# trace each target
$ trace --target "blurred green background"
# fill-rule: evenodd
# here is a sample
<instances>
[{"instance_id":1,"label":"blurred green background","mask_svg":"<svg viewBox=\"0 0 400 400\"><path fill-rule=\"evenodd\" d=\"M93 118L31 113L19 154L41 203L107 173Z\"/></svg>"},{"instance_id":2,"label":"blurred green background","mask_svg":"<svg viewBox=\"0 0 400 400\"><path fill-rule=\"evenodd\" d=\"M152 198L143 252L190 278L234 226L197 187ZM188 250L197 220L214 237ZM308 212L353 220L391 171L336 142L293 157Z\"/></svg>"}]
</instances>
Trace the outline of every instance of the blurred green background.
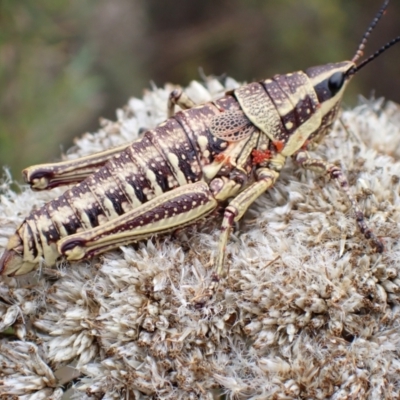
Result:
<instances>
[{"instance_id":1,"label":"blurred green background","mask_svg":"<svg viewBox=\"0 0 400 400\"><path fill-rule=\"evenodd\" d=\"M58 160L61 152L71 146L73 138L87 131L97 131L99 117L114 118L115 108L124 105L130 96L140 96L151 80L161 87L166 81L187 86L191 79L199 79L198 68L202 67L206 74L220 75L225 73L240 81L251 81L320 64L348 59L352 57L363 33L382 2L378 0L219 0L42 0L30 1L0 0L0 164L10 167L15 178L20 178L20 169L32 164ZM353 82L345 100L348 105L355 104L358 92L368 97L373 93L400 102L400 44L364 70ZM366 51L367 56L390 39L400 34L400 2L391 1L387 14L372 36Z\"/></svg>"}]
</instances>

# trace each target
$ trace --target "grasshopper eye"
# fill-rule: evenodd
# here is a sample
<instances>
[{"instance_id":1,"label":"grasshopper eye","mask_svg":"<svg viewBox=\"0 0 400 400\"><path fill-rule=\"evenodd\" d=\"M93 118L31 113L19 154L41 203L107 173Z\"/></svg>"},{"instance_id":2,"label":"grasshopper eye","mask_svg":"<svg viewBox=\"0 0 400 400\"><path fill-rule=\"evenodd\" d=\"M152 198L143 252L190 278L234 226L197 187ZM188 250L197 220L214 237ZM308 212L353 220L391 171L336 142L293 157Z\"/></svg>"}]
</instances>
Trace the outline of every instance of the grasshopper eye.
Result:
<instances>
[{"instance_id":1,"label":"grasshopper eye","mask_svg":"<svg viewBox=\"0 0 400 400\"><path fill-rule=\"evenodd\" d=\"M343 85L345 78L344 74L341 72L336 72L330 77L328 83L328 87L331 92L332 96L333 96L340 90Z\"/></svg>"}]
</instances>

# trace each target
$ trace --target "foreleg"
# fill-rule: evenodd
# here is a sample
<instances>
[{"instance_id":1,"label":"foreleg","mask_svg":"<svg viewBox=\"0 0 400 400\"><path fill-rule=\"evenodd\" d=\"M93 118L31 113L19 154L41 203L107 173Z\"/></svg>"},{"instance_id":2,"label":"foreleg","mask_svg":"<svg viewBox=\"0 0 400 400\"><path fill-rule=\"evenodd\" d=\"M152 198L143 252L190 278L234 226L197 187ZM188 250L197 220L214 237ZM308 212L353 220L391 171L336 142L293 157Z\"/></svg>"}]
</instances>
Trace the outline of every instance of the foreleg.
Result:
<instances>
[{"instance_id":1,"label":"foreleg","mask_svg":"<svg viewBox=\"0 0 400 400\"><path fill-rule=\"evenodd\" d=\"M358 226L361 232L367 239L371 240L377 252L381 253L384 249L383 243L379 240L368 226L365 220L364 214L357 203L356 199L350 194L348 180L340 168L333 164L319 159L313 159L305 152L300 152L295 156L295 161L303 167L303 168L313 170L327 175L336 181L340 189L345 193L353 208Z\"/></svg>"}]
</instances>

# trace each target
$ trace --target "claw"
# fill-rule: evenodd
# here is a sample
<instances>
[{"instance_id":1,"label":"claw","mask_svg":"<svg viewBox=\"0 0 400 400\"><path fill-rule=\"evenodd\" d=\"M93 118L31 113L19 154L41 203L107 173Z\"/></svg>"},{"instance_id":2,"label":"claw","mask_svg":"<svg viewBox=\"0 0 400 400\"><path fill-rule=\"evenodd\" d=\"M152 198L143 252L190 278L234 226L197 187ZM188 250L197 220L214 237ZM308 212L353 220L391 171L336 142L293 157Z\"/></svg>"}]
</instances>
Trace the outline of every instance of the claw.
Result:
<instances>
[{"instance_id":1,"label":"claw","mask_svg":"<svg viewBox=\"0 0 400 400\"><path fill-rule=\"evenodd\" d=\"M0 274L9 276L11 275L18 270L22 263L22 257L18 256L18 255L15 251L11 250L6 250L3 254L0 260Z\"/></svg>"},{"instance_id":2,"label":"claw","mask_svg":"<svg viewBox=\"0 0 400 400\"><path fill-rule=\"evenodd\" d=\"M30 262L24 261L23 256L17 251L15 249L20 242L18 235L15 235L11 237L6 249L0 259L0 275L13 276L25 274L31 271L36 268L36 264Z\"/></svg>"},{"instance_id":3,"label":"claw","mask_svg":"<svg viewBox=\"0 0 400 400\"><path fill-rule=\"evenodd\" d=\"M13 276L25 274L35 269L36 265L32 263L24 261L21 255L13 250L6 250L3 254L0 260L0 275Z\"/></svg>"}]
</instances>

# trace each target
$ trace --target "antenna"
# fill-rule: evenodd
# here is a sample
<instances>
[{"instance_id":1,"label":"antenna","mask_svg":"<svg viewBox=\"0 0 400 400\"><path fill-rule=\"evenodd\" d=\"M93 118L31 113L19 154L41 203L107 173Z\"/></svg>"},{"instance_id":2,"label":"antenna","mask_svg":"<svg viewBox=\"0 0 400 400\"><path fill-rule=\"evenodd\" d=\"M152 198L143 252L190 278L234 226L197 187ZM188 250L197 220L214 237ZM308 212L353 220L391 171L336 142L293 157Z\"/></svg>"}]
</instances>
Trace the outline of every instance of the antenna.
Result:
<instances>
[{"instance_id":1,"label":"antenna","mask_svg":"<svg viewBox=\"0 0 400 400\"><path fill-rule=\"evenodd\" d=\"M353 75L370 62L376 58L385 51L397 43L400 42L400 36L398 36L387 43L374 53L366 59L359 64L359 65L355 67L350 69L348 74L346 75Z\"/></svg>"},{"instance_id":2,"label":"antenna","mask_svg":"<svg viewBox=\"0 0 400 400\"><path fill-rule=\"evenodd\" d=\"M354 63L355 63L362 57L364 53L363 51L368 40L368 38L375 27L385 12L388 6L389 2L389 0L385 0L384 4L382 6L370 24L368 28L364 34L355 54L352 60L350 60Z\"/></svg>"}]
</instances>

